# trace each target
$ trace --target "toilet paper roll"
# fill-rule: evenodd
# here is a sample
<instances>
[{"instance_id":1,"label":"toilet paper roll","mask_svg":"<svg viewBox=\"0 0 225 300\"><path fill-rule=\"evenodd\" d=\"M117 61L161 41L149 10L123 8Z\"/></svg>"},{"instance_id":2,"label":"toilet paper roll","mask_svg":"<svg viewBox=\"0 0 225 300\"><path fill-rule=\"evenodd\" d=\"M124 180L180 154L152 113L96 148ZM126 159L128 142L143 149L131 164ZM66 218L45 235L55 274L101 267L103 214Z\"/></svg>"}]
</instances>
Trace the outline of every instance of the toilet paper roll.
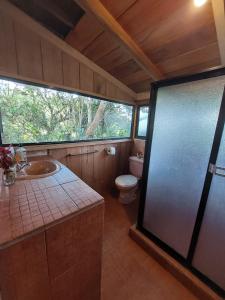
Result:
<instances>
[{"instance_id":1,"label":"toilet paper roll","mask_svg":"<svg viewBox=\"0 0 225 300\"><path fill-rule=\"evenodd\" d=\"M114 147L108 147L105 149L108 155L115 155L116 153L116 148Z\"/></svg>"}]
</instances>

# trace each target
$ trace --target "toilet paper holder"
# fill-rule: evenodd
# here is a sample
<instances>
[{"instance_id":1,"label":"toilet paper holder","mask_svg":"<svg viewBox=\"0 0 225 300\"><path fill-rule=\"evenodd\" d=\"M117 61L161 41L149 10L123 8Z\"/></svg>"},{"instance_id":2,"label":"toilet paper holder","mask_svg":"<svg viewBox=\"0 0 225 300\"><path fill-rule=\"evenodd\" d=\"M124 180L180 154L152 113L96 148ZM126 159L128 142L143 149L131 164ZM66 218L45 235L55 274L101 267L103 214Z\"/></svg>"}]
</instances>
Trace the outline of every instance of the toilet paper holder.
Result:
<instances>
[{"instance_id":1,"label":"toilet paper holder","mask_svg":"<svg viewBox=\"0 0 225 300\"><path fill-rule=\"evenodd\" d=\"M106 154L109 155L115 155L116 153L116 148L114 147L106 147L105 150Z\"/></svg>"}]
</instances>

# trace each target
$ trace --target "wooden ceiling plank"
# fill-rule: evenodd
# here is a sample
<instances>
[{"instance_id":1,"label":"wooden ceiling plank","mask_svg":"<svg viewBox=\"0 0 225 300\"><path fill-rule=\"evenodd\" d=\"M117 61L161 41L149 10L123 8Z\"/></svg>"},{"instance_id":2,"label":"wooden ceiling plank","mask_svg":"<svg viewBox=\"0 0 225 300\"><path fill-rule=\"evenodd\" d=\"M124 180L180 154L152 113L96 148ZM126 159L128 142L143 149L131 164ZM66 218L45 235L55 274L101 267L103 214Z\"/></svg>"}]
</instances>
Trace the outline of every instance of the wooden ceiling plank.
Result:
<instances>
[{"instance_id":1,"label":"wooden ceiling plank","mask_svg":"<svg viewBox=\"0 0 225 300\"><path fill-rule=\"evenodd\" d=\"M158 68L146 55L143 51L138 45L109 12L99 0L74 0L87 12L88 12L95 16L103 26L115 36L120 43L122 45L128 50L129 50L135 60L154 80L158 80L163 78L163 75Z\"/></svg>"},{"instance_id":2,"label":"wooden ceiling plank","mask_svg":"<svg viewBox=\"0 0 225 300\"><path fill-rule=\"evenodd\" d=\"M183 6L185 2L180 0L169 0L165 1L151 0L142 0L136 2L126 13L121 16L118 20L120 24L132 37L138 44L143 42L148 36L157 31L166 23L170 23L175 19L176 15L180 16L180 20L182 20L183 15L178 13ZM183 10L180 12L183 13Z\"/></svg>"},{"instance_id":3,"label":"wooden ceiling plank","mask_svg":"<svg viewBox=\"0 0 225 300\"><path fill-rule=\"evenodd\" d=\"M118 47L118 43L115 38L112 38L108 33L104 31L101 35L99 35L97 39L92 42L89 46L82 51L82 53L93 61L95 62L100 59L101 59L101 57L109 53Z\"/></svg>"},{"instance_id":4,"label":"wooden ceiling plank","mask_svg":"<svg viewBox=\"0 0 225 300\"><path fill-rule=\"evenodd\" d=\"M137 64L135 60L131 59L130 60L114 68L110 71L111 74L117 78L121 79L128 76L128 75L132 73L136 73L136 72L141 70L141 69L138 64Z\"/></svg>"},{"instance_id":5,"label":"wooden ceiling plank","mask_svg":"<svg viewBox=\"0 0 225 300\"><path fill-rule=\"evenodd\" d=\"M224 0L212 0L212 4L214 17L217 35L217 37L219 48L221 63L223 65L225 65L225 13Z\"/></svg>"},{"instance_id":6,"label":"wooden ceiling plank","mask_svg":"<svg viewBox=\"0 0 225 300\"><path fill-rule=\"evenodd\" d=\"M66 36L65 41L73 47L81 52L104 31L102 27L96 19L88 14L84 14L84 15L80 20L73 30L71 30L69 34Z\"/></svg>"},{"instance_id":7,"label":"wooden ceiling plank","mask_svg":"<svg viewBox=\"0 0 225 300\"><path fill-rule=\"evenodd\" d=\"M116 19L125 13L131 6L137 2L137 0L124 0L120 1L110 0L101 0L102 4L106 7L106 9L110 11L110 12Z\"/></svg>"},{"instance_id":8,"label":"wooden ceiling plank","mask_svg":"<svg viewBox=\"0 0 225 300\"><path fill-rule=\"evenodd\" d=\"M180 48L183 44L183 51L186 52L185 46L190 47L189 43L193 44L193 40L190 42L185 42L181 40L187 38L187 40L196 35L195 44L193 48L198 48L203 46L209 43L213 40L216 41L216 33L213 16L212 7L210 3L207 4L199 10L195 8L193 4L192 5L188 2L186 5L178 10L175 11L164 20L154 25L155 27L149 29L149 33L146 37L140 44L143 49L147 55L151 53L151 51L156 51L161 48L167 47L167 44L180 43ZM201 37L204 31L205 29L204 39ZM205 32L208 31L208 34Z\"/></svg>"},{"instance_id":9,"label":"wooden ceiling plank","mask_svg":"<svg viewBox=\"0 0 225 300\"><path fill-rule=\"evenodd\" d=\"M203 26L190 33L185 34L181 37L172 40L168 42L164 42L158 47L153 49L152 46L153 42L148 44L149 50L144 49L146 54L151 56L155 63L159 63L171 58L172 58L197 49L201 46L208 45L217 41L216 36L213 19L210 23Z\"/></svg>"},{"instance_id":10,"label":"wooden ceiling plank","mask_svg":"<svg viewBox=\"0 0 225 300\"><path fill-rule=\"evenodd\" d=\"M126 62L131 59L131 57L129 53L120 47L116 47L118 48L114 49L105 55L100 58L101 59L96 60L96 63L104 69L110 72L112 69Z\"/></svg>"},{"instance_id":11,"label":"wooden ceiling plank","mask_svg":"<svg viewBox=\"0 0 225 300\"><path fill-rule=\"evenodd\" d=\"M137 82L149 79L150 80L149 76L145 71L141 70L138 71L133 73L130 73L129 75L122 79L123 83L125 83L127 85L131 85L137 83Z\"/></svg>"},{"instance_id":12,"label":"wooden ceiling plank","mask_svg":"<svg viewBox=\"0 0 225 300\"><path fill-rule=\"evenodd\" d=\"M150 85L152 81L149 79L147 80L141 81L131 85L128 86L135 91L137 93L143 92L149 90L150 90Z\"/></svg>"},{"instance_id":13,"label":"wooden ceiling plank","mask_svg":"<svg viewBox=\"0 0 225 300\"><path fill-rule=\"evenodd\" d=\"M220 60L218 56L218 46L217 42L211 44L183 54L168 60L159 63L159 67L163 69L165 74L170 73L177 72L182 69L189 68L190 68L195 65L200 65L201 63L202 69L197 70L199 71L199 72L208 67L208 61L212 61L213 59L217 60L217 65L215 65L215 67L219 65L220 64Z\"/></svg>"},{"instance_id":14,"label":"wooden ceiling plank","mask_svg":"<svg viewBox=\"0 0 225 300\"><path fill-rule=\"evenodd\" d=\"M166 73L166 77L169 78L186 75L192 74L205 71L216 68L219 66L219 59L217 56L216 58L212 58L212 59L202 63L197 63L191 66L186 67L178 70Z\"/></svg>"},{"instance_id":15,"label":"wooden ceiling plank","mask_svg":"<svg viewBox=\"0 0 225 300\"><path fill-rule=\"evenodd\" d=\"M216 41L216 34L211 3L210 1L200 9L198 9L193 5L193 1L169 0L165 1L149 0L143 0L138 2L134 5L122 16L118 20L121 25L132 37L139 45L148 57L156 64L160 67L159 63L161 62L175 57L210 44Z\"/></svg>"}]
</instances>

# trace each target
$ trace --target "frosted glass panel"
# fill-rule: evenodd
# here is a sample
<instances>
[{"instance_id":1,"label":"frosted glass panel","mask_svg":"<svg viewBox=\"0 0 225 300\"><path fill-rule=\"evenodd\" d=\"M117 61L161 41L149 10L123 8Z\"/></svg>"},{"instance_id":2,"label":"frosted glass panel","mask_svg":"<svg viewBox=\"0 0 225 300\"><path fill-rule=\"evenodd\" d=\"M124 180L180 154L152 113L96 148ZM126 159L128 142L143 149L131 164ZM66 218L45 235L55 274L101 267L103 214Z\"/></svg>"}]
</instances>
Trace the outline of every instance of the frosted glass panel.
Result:
<instances>
[{"instance_id":1,"label":"frosted glass panel","mask_svg":"<svg viewBox=\"0 0 225 300\"><path fill-rule=\"evenodd\" d=\"M203 187L216 126L225 82L225 76L219 78L215 78L167 87L160 88L158 92L151 152L143 225L145 228L163 241L183 256L187 256Z\"/></svg>"},{"instance_id":2,"label":"frosted glass panel","mask_svg":"<svg viewBox=\"0 0 225 300\"><path fill-rule=\"evenodd\" d=\"M144 107L140 107L139 112L139 116L138 121L139 119L138 126L138 136L143 137L145 137L147 132L148 117L149 111L149 107L147 106L142 106Z\"/></svg>"},{"instance_id":3,"label":"frosted glass panel","mask_svg":"<svg viewBox=\"0 0 225 300\"><path fill-rule=\"evenodd\" d=\"M200 271L224 289L225 289L225 178L220 176L214 175L210 190L205 213L193 262L193 265ZM225 167L225 130L224 130L221 144L217 161L217 166Z\"/></svg>"}]
</instances>

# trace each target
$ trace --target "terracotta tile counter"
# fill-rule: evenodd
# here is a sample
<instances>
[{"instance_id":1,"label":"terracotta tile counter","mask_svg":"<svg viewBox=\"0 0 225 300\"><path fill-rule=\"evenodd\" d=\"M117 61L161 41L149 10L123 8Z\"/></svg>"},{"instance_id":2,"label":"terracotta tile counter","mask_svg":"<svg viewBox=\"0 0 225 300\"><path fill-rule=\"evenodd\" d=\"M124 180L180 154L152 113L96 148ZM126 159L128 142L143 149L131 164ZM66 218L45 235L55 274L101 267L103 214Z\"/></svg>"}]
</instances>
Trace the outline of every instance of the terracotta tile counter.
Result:
<instances>
[{"instance_id":1,"label":"terracotta tile counter","mask_svg":"<svg viewBox=\"0 0 225 300\"><path fill-rule=\"evenodd\" d=\"M37 300L65 299L100 300L101 261L104 203L103 198L63 165L61 164L60 172L48 177L28 180L17 180L15 184L9 187L4 187L0 178L0 283L2 300Z\"/></svg>"}]
</instances>

